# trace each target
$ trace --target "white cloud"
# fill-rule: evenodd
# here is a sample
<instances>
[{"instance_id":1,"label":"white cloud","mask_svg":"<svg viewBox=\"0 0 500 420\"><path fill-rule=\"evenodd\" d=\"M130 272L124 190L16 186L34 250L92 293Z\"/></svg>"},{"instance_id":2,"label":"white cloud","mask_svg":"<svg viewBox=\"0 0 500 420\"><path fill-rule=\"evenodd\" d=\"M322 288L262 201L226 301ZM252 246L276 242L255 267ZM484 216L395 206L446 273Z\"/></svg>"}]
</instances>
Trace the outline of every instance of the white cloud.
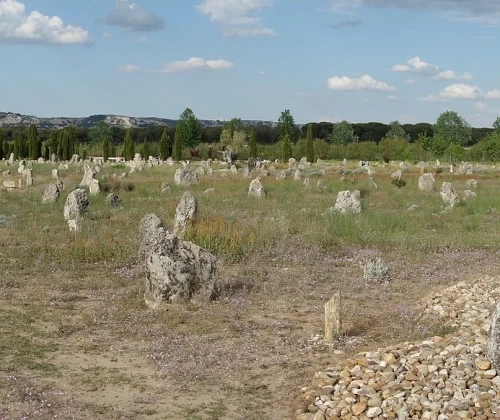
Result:
<instances>
[{"instance_id":1,"label":"white cloud","mask_svg":"<svg viewBox=\"0 0 500 420\"><path fill-rule=\"evenodd\" d=\"M103 39L107 39L108 40L113 38L113 35L112 34L107 32L103 32L101 35L101 36Z\"/></svg>"},{"instance_id":2,"label":"white cloud","mask_svg":"<svg viewBox=\"0 0 500 420\"><path fill-rule=\"evenodd\" d=\"M135 73L143 71L142 67L137 65L131 64L127 64L123 66L118 68L118 71L122 72L131 73Z\"/></svg>"},{"instance_id":3,"label":"white cloud","mask_svg":"<svg viewBox=\"0 0 500 420\"><path fill-rule=\"evenodd\" d=\"M445 80L456 80L457 78L457 77L454 71L448 70L447 71L443 71L438 73L435 77L436 79Z\"/></svg>"},{"instance_id":4,"label":"white cloud","mask_svg":"<svg viewBox=\"0 0 500 420\"><path fill-rule=\"evenodd\" d=\"M432 93L426 96L417 98L417 100L421 101L434 102L451 100L456 99L477 99L483 97L483 94L481 90L478 86L466 84L458 83L456 84L452 84L441 90L438 94Z\"/></svg>"},{"instance_id":5,"label":"white cloud","mask_svg":"<svg viewBox=\"0 0 500 420\"><path fill-rule=\"evenodd\" d=\"M488 91L485 96L488 99L500 99L500 89L493 89L495 90Z\"/></svg>"},{"instance_id":6,"label":"white cloud","mask_svg":"<svg viewBox=\"0 0 500 420\"><path fill-rule=\"evenodd\" d=\"M397 100L398 98L397 96L393 95L389 95L388 98L390 100Z\"/></svg>"},{"instance_id":7,"label":"white cloud","mask_svg":"<svg viewBox=\"0 0 500 420\"><path fill-rule=\"evenodd\" d=\"M406 83L407 82L409 84L416 84L416 81L413 79L407 79Z\"/></svg>"},{"instance_id":8,"label":"white cloud","mask_svg":"<svg viewBox=\"0 0 500 420\"><path fill-rule=\"evenodd\" d=\"M181 72L199 70L207 71L208 70L222 70L232 68L234 65L234 63L226 60L221 59L215 60L206 60L202 58L192 57L187 60L183 61L177 61L171 62L164 66L159 72L170 73Z\"/></svg>"},{"instance_id":9,"label":"white cloud","mask_svg":"<svg viewBox=\"0 0 500 420\"><path fill-rule=\"evenodd\" d=\"M369 75L364 75L358 78L353 78L345 76L333 76L327 80L328 87L333 90L345 90L349 91L358 90L370 90L388 92L395 91L395 87L389 85L385 82L378 81Z\"/></svg>"},{"instance_id":10,"label":"white cloud","mask_svg":"<svg viewBox=\"0 0 500 420\"><path fill-rule=\"evenodd\" d=\"M211 21L220 25L223 36L227 37L242 36L272 36L277 35L274 30L265 26L260 15L264 9L273 5L275 0L204 0L195 7L205 15L209 16Z\"/></svg>"},{"instance_id":11,"label":"white cloud","mask_svg":"<svg viewBox=\"0 0 500 420\"><path fill-rule=\"evenodd\" d=\"M363 1L361 0L330 0L328 8L331 12L339 14L352 14L362 5Z\"/></svg>"},{"instance_id":12,"label":"white cloud","mask_svg":"<svg viewBox=\"0 0 500 420\"><path fill-rule=\"evenodd\" d=\"M394 72L406 72L431 75L435 74L439 72L438 66L423 61L420 57L416 56L408 60L406 64L398 64L393 66L391 70Z\"/></svg>"},{"instance_id":13,"label":"white cloud","mask_svg":"<svg viewBox=\"0 0 500 420\"><path fill-rule=\"evenodd\" d=\"M37 11L33 11L28 14L26 12L26 6L22 2L15 0L0 0L0 43L58 44L62 45L81 44L87 44L91 43L91 38L88 32L79 26L69 25L65 25L61 18L57 16L49 17Z\"/></svg>"},{"instance_id":14,"label":"white cloud","mask_svg":"<svg viewBox=\"0 0 500 420\"><path fill-rule=\"evenodd\" d=\"M140 32L161 30L164 26L164 19L149 11L136 3L131 3L127 0L116 0L114 9L106 16L101 20L104 24L122 27L128 31L133 32Z\"/></svg>"}]
</instances>

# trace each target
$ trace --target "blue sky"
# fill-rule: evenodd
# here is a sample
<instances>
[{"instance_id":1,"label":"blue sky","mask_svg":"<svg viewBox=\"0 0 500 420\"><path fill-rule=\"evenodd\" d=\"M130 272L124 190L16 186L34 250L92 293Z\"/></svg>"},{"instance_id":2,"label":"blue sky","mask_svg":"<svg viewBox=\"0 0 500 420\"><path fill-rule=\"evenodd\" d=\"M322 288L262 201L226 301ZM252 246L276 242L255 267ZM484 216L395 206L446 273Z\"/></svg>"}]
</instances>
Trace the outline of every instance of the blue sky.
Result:
<instances>
[{"instance_id":1,"label":"blue sky","mask_svg":"<svg viewBox=\"0 0 500 420\"><path fill-rule=\"evenodd\" d=\"M490 0L114 0L0 0L0 110L40 116L85 116L97 113L176 118L189 106L198 118L227 120L231 118L277 120L284 109L290 109L297 123L317 121L388 122L398 120L403 123L434 122L440 113L447 110L456 111L474 126L489 127L500 113L500 1Z\"/></svg>"}]
</instances>

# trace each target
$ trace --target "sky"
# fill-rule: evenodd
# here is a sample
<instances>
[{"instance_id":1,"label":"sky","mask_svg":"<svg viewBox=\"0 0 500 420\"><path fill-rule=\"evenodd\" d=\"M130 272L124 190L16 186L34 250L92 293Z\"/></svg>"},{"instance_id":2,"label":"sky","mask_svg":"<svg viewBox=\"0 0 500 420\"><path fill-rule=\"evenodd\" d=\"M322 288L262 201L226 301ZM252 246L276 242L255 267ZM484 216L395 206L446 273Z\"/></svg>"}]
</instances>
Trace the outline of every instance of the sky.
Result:
<instances>
[{"instance_id":1,"label":"sky","mask_svg":"<svg viewBox=\"0 0 500 420\"><path fill-rule=\"evenodd\" d=\"M95 114L112 114L145 117L177 118L187 106L201 119L227 120L234 118L277 121L283 110L288 109L297 123L328 121L434 123L441 112L455 111L475 127L490 127L500 111L500 0L70 0L0 0L0 112L13 112L44 117L82 117Z\"/></svg>"}]
</instances>

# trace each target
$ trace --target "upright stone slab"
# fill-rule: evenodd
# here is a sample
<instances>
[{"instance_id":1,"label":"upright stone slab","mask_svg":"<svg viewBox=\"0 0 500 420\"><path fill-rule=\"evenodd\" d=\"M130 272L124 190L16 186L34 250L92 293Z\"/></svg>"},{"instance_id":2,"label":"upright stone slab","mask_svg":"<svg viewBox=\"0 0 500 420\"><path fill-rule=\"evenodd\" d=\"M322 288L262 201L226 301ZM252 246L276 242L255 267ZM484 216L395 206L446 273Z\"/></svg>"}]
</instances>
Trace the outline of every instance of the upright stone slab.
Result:
<instances>
[{"instance_id":1,"label":"upright stone slab","mask_svg":"<svg viewBox=\"0 0 500 420\"><path fill-rule=\"evenodd\" d=\"M327 187L327 186L324 180L318 180L317 185L316 183L316 188L320 191L325 191Z\"/></svg>"},{"instance_id":2,"label":"upright stone slab","mask_svg":"<svg viewBox=\"0 0 500 420\"><path fill-rule=\"evenodd\" d=\"M78 218L82 216L88 209L89 201L85 190L81 189L76 189L69 194L66 201L64 208L64 216L65 220L69 220Z\"/></svg>"},{"instance_id":3,"label":"upright stone slab","mask_svg":"<svg viewBox=\"0 0 500 420\"><path fill-rule=\"evenodd\" d=\"M100 188L99 181L96 179L92 179L90 182L89 187L89 191L90 195L98 195L100 192Z\"/></svg>"},{"instance_id":4,"label":"upright stone slab","mask_svg":"<svg viewBox=\"0 0 500 420\"><path fill-rule=\"evenodd\" d=\"M85 170L83 178L80 184L81 187L90 187L91 184L94 178L95 173L96 173L94 169L89 167L85 169Z\"/></svg>"},{"instance_id":5,"label":"upright stone slab","mask_svg":"<svg viewBox=\"0 0 500 420\"><path fill-rule=\"evenodd\" d=\"M33 182L32 169L25 169L24 173L22 174L26 176L26 186L32 186L33 184Z\"/></svg>"},{"instance_id":6,"label":"upright stone slab","mask_svg":"<svg viewBox=\"0 0 500 420\"><path fill-rule=\"evenodd\" d=\"M336 202L334 207L334 211L344 214L349 213L353 214L357 214L361 213L362 209L361 207L360 192L359 190L351 191L346 191L340 191L337 196Z\"/></svg>"},{"instance_id":7,"label":"upright stone slab","mask_svg":"<svg viewBox=\"0 0 500 420\"><path fill-rule=\"evenodd\" d=\"M433 174L431 173L424 173L418 177L418 187L420 191L427 192L433 192L435 188L435 182L436 182Z\"/></svg>"},{"instance_id":8,"label":"upright stone slab","mask_svg":"<svg viewBox=\"0 0 500 420\"><path fill-rule=\"evenodd\" d=\"M146 304L151 307L156 307L163 302L173 303L187 301L195 297L206 300L211 297L213 293L216 279L216 258L207 251L195 244L181 239L166 230L158 217L153 214L147 214L141 222L140 229L141 242L140 249L140 255L145 261L146 276L145 293Z\"/></svg>"},{"instance_id":9,"label":"upright stone slab","mask_svg":"<svg viewBox=\"0 0 500 420\"><path fill-rule=\"evenodd\" d=\"M53 169L52 169L51 173L52 175L52 179L57 180L59 180L59 172L57 168Z\"/></svg>"},{"instance_id":10,"label":"upright stone slab","mask_svg":"<svg viewBox=\"0 0 500 420\"><path fill-rule=\"evenodd\" d=\"M119 196L116 194L112 192L108 194L106 198L106 203L111 207L120 207L122 204L122 202Z\"/></svg>"},{"instance_id":11,"label":"upright stone slab","mask_svg":"<svg viewBox=\"0 0 500 420\"><path fill-rule=\"evenodd\" d=\"M266 194L264 188L264 187L260 181L260 177L257 177L257 178L251 181L249 186L248 195L250 197L264 198Z\"/></svg>"},{"instance_id":12,"label":"upright stone slab","mask_svg":"<svg viewBox=\"0 0 500 420\"><path fill-rule=\"evenodd\" d=\"M173 232L175 235L182 236L187 228L188 223L196 218L198 208L198 204L196 198L187 190L183 195L176 209L175 219Z\"/></svg>"},{"instance_id":13,"label":"upright stone slab","mask_svg":"<svg viewBox=\"0 0 500 420\"><path fill-rule=\"evenodd\" d=\"M60 192L58 186L55 184L49 184L45 189L45 190L42 197L42 202L46 204L54 203L60 196Z\"/></svg>"},{"instance_id":14,"label":"upright stone slab","mask_svg":"<svg viewBox=\"0 0 500 420\"><path fill-rule=\"evenodd\" d=\"M332 341L341 334L341 295L339 291L324 305L325 313L325 330L324 341Z\"/></svg>"},{"instance_id":15,"label":"upright stone slab","mask_svg":"<svg viewBox=\"0 0 500 420\"><path fill-rule=\"evenodd\" d=\"M9 157L8 162L9 165L13 165L14 161L14 153L11 153Z\"/></svg>"},{"instance_id":16,"label":"upright stone slab","mask_svg":"<svg viewBox=\"0 0 500 420\"><path fill-rule=\"evenodd\" d=\"M186 168L180 168L176 170L174 177L174 183L177 185L188 185L195 184L199 183L199 180L197 172L195 172L191 171Z\"/></svg>"},{"instance_id":17,"label":"upright stone slab","mask_svg":"<svg viewBox=\"0 0 500 420\"><path fill-rule=\"evenodd\" d=\"M489 337L487 347L487 356L494 367L499 373L500 369L500 303L498 303L495 311L493 314L490 328L489 333Z\"/></svg>"},{"instance_id":18,"label":"upright stone slab","mask_svg":"<svg viewBox=\"0 0 500 420\"><path fill-rule=\"evenodd\" d=\"M10 190L15 189L16 187L15 181L9 180L5 180L7 181L3 181L3 185L5 189Z\"/></svg>"},{"instance_id":19,"label":"upright stone slab","mask_svg":"<svg viewBox=\"0 0 500 420\"><path fill-rule=\"evenodd\" d=\"M443 182L440 192L441 197L443 201L447 206L448 208L452 208L457 206L460 202L460 201L459 197L454 188L452 184L448 182Z\"/></svg>"},{"instance_id":20,"label":"upright stone slab","mask_svg":"<svg viewBox=\"0 0 500 420\"><path fill-rule=\"evenodd\" d=\"M276 179L277 181L281 181L286 179L287 175L285 170L279 170L276 175Z\"/></svg>"}]
</instances>

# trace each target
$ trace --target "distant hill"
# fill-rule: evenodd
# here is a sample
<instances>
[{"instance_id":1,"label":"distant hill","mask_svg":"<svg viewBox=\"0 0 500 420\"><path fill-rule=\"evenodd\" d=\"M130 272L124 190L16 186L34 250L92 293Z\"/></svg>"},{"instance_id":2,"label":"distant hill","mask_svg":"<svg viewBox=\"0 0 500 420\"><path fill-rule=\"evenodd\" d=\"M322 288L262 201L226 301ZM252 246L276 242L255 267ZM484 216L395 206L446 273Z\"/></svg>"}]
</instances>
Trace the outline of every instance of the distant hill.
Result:
<instances>
[{"instance_id":1,"label":"distant hill","mask_svg":"<svg viewBox=\"0 0 500 420\"><path fill-rule=\"evenodd\" d=\"M82 128L92 128L98 121L104 121L111 126L123 128L143 128L151 126L164 126L173 127L177 124L177 120L154 117L135 117L116 115L94 115L86 117L77 118L69 117L56 117L44 118L8 112L0 112L0 127L12 127L27 126L34 123L39 129L46 129L63 128L71 125ZM254 126L265 125L274 127L276 123L271 121L249 120L242 121L249 126ZM226 121L214 120L200 120L202 127L221 127Z\"/></svg>"}]
</instances>

